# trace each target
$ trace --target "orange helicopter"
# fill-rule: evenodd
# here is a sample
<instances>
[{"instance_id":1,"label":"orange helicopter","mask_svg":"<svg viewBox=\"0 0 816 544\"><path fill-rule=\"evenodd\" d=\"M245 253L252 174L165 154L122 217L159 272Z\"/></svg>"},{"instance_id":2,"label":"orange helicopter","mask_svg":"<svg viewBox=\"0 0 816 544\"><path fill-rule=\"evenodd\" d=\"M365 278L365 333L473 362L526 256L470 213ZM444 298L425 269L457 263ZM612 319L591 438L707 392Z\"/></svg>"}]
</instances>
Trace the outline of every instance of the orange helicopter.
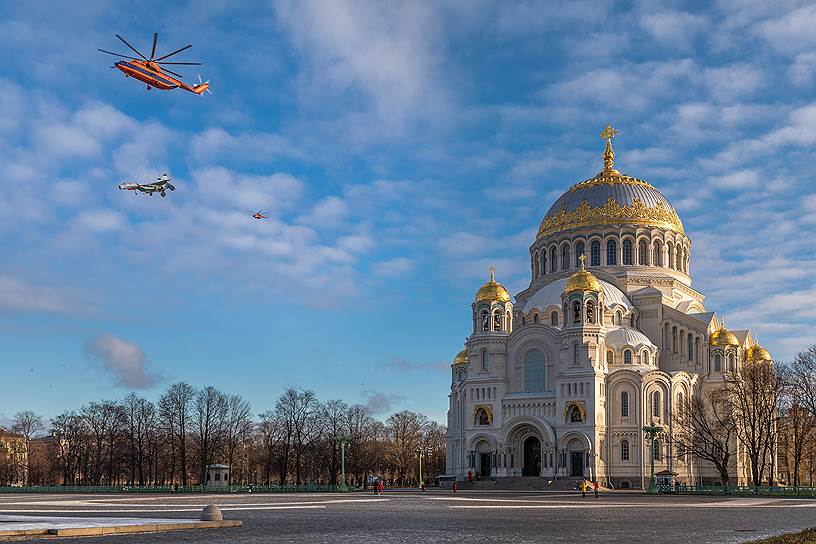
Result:
<instances>
[{"instance_id":1,"label":"orange helicopter","mask_svg":"<svg viewBox=\"0 0 816 544\"><path fill-rule=\"evenodd\" d=\"M98 51L130 60L115 62L113 67L118 69L124 73L126 77L132 77L147 84L147 91L154 87L161 90L169 90L180 88L200 95L205 91L209 92L209 81L203 82L199 76L199 85L189 86L181 80L181 75L168 69L163 65L201 65L201 62L162 62L163 60L191 47L191 44L159 58L155 58L155 54L158 34L154 33L153 45L149 59L131 45L121 36L116 34L117 38L142 59L100 49Z\"/></svg>"}]
</instances>

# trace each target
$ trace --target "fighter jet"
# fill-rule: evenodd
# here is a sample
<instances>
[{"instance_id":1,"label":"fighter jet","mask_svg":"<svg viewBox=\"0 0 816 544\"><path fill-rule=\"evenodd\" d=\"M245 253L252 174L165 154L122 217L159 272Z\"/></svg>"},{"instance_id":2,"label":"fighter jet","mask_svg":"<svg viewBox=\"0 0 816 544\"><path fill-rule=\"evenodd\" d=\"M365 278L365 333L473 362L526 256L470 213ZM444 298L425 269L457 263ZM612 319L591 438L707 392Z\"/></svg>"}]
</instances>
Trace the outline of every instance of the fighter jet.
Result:
<instances>
[{"instance_id":1,"label":"fighter jet","mask_svg":"<svg viewBox=\"0 0 816 544\"><path fill-rule=\"evenodd\" d=\"M148 194L150 197L155 192L159 192L162 197L165 197L167 188L168 189L174 192L175 188L170 182L170 178L165 172L161 177L157 178L156 182L142 184L131 182L124 182L119 185L119 190L126 190L137 191Z\"/></svg>"}]
</instances>

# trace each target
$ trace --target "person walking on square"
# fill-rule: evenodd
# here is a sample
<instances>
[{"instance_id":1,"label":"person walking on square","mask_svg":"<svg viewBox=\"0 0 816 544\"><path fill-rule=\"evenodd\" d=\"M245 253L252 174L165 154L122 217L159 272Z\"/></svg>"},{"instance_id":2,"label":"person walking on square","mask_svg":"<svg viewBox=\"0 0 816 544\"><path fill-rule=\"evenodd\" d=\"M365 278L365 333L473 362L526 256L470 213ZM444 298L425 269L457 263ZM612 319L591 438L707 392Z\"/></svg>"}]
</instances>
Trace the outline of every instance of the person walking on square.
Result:
<instances>
[{"instance_id":1,"label":"person walking on square","mask_svg":"<svg viewBox=\"0 0 816 544\"><path fill-rule=\"evenodd\" d=\"M596 479L593 483L593 487L594 493L595 498L597 499L599 495L599 484L597 480Z\"/></svg>"},{"instance_id":2,"label":"person walking on square","mask_svg":"<svg viewBox=\"0 0 816 544\"><path fill-rule=\"evenodd\" d=\"M585 498L586 496L587 485L585 479L583 479L580 485L582 494L582 498Z\"/></svg>"},{"instance_id":3,"label":"person walking on square","mask_svg":"<svg viewBox=\"0 0 816 544\"><path fill-rule=\"evenodd\" d=\"M381 495L383 490L383 481L381 480L379 480L378 485L378 495Z\"/></svg>"}]
</instances>

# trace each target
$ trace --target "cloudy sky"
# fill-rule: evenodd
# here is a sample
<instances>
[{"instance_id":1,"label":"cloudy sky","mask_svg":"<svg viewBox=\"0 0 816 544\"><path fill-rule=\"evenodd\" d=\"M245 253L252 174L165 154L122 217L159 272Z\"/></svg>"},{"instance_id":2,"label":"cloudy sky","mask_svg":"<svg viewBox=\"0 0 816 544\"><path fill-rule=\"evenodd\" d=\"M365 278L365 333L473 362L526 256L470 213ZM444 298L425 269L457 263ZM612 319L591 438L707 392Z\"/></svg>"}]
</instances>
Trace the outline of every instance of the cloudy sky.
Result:
<instances>
[{"instance_id":1,"label":"cloudy sky","mask_svg":"<svg viewBox=\"0 0 816 544\"><path fill-rule=\"evenodd\" d=\"M184 380L244 394L259 412L272 407L276 395L288 384L312 388L322 397L369 403L378 412L413 408L443 421L449 380L447 365L470 331L469 302L494 262L498 279L516 293L529 282L528 249L543 214L562 191L601 168L599 130L610 121L621 131L615 142L619 170L652 181L676 205L692 240L692 276L709 309L724 313L730 328L753 328L776 357L785 359L816 339L816 237L816 185L812 179L816 155L816 7L806 2L731 0L718 3L572 2L274 2L197 1L169 8L162 2L117 3L90 0L74 2L7 2L0 5L0 46L6 53L0 69L0 337L3 384L0 418L30 408L49 416L92 399L117 398L134 388L153 399L171 381ZM122 76L96 48L126 51L115 32L147 51L154 30L163 53L194 43L178 60L202 60L204 67L184 67L185 79L209 78L213 95L152 91ZM121 180L148 181L166 170L179 188L165 199L118 192ZM271 217L254 222L249 215L262 207Z\"/></svg>"}]
</instances>

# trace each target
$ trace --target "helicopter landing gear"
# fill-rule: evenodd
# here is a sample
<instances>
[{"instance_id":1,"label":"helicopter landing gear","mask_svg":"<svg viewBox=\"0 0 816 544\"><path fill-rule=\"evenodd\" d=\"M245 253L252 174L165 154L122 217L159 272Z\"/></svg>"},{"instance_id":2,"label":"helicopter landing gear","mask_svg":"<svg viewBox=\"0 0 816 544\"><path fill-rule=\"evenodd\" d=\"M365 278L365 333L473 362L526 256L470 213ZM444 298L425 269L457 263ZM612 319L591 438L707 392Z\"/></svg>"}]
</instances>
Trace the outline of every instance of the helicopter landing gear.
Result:
<instances>
[{"instance_id":1,"label":"helicopter landing gear","mask_svg":"<svg viewBox=\"0 0 816 544\"><path fill-rule=\"evenodd\" d=\"M165 197L166 196L166 192L163 191L160 193L162 197Z\"/></svg>"},{"instance_id":2,"label":"helicopter landing gear","mask_svg":"<svg viewBox=\"0 0 816 544\"><path fill-rule=\"evenodd\" d=\"M148 91L152 89L153 88L149 85L148 84L147 89Z\"/></svg>"}]
</instances>

